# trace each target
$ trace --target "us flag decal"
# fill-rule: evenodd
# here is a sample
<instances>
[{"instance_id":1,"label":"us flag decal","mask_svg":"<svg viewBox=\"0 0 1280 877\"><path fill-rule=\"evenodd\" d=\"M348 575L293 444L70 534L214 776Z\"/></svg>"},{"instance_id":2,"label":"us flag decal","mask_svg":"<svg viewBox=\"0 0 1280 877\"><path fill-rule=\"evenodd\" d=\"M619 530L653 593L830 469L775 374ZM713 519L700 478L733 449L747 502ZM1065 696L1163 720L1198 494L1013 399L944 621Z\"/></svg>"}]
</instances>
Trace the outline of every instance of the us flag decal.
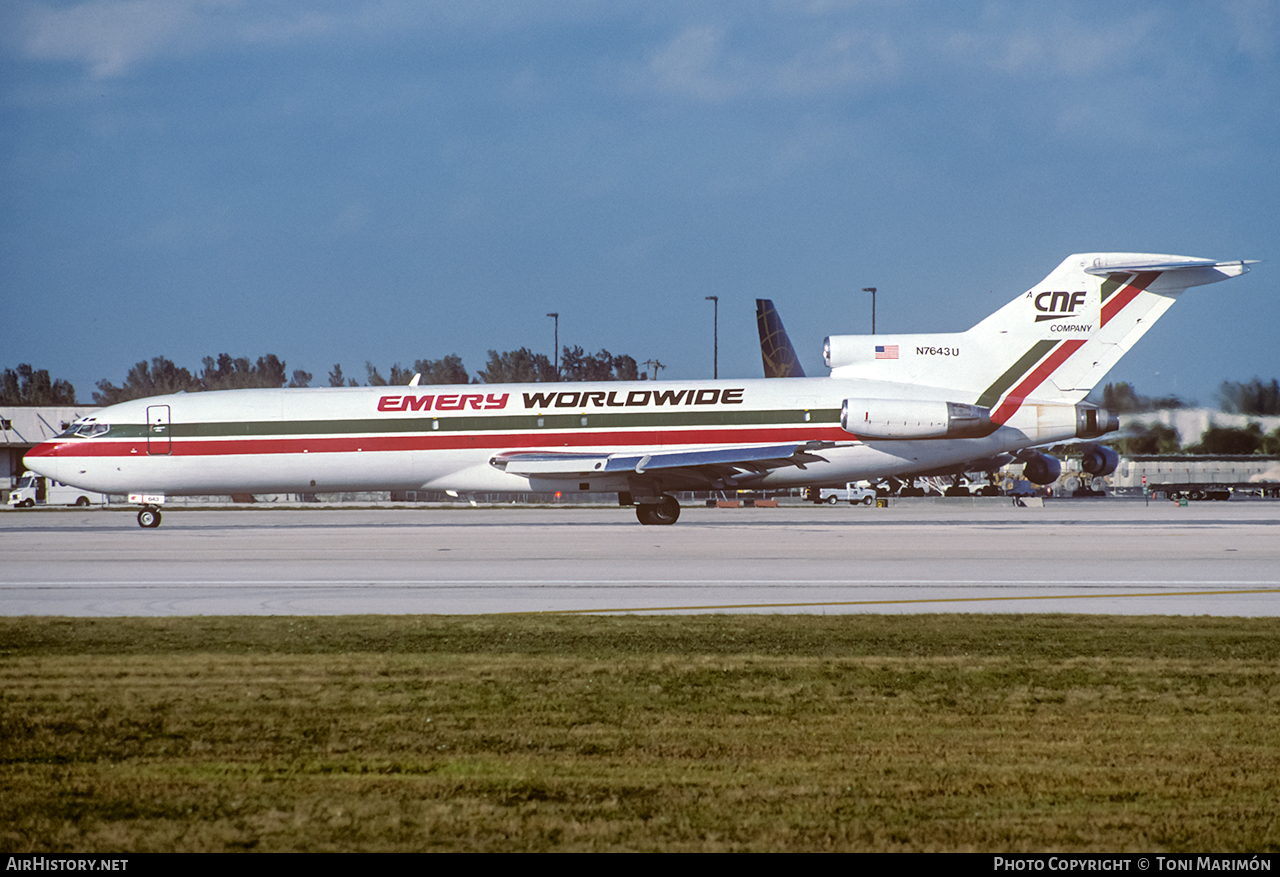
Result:
<instances>
[{"instance_id":1,"label":"us flag decal","mask_svg":"<svg viewBox=\"0 0 1280 877\"><path fill-rule=\"evenodd\" d=\"M893 359L895 360L899 358L899 345L877 345L875 348L875 359Z\"/></svg>"}]
</instances>

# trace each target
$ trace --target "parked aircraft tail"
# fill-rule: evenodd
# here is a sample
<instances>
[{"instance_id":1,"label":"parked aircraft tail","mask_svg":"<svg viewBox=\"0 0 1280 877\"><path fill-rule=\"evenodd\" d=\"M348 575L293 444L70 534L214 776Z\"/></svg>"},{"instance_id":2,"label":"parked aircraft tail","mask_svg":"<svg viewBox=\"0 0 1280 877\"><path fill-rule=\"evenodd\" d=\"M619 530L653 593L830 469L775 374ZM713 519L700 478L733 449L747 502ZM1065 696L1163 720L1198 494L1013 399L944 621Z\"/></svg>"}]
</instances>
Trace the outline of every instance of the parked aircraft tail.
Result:
<instances>
[{"instance_id":1,"label":"parked aircraft tail","mask_svg":"<svg viewBox=\"0 0 1280 877\"><path fill-rule=\"evenodd\" d=\"M806 377L778 313L771 300L756 299L757 321L763 361L765 378Z\"/></svg>"},{"instance_id":2,"label":"parked aircraft tail","mask_svg":"<svg viewBox=\"0 0 1280 877\"><path fill-rule=\"evenodd\" d=\"M1074 404L1081 400L1169 307L1184 289L1246 274L1249 262L1226 262L1171 255L1118 253L1092 253L1071 255L1044 280L966 332L941 334L829 336L824 345L824 357L833 377L881 380L958 390L956 399L990 409L994 423L1001 423L1029 396L1047 402Z\"/></svg>"}]
</instances>

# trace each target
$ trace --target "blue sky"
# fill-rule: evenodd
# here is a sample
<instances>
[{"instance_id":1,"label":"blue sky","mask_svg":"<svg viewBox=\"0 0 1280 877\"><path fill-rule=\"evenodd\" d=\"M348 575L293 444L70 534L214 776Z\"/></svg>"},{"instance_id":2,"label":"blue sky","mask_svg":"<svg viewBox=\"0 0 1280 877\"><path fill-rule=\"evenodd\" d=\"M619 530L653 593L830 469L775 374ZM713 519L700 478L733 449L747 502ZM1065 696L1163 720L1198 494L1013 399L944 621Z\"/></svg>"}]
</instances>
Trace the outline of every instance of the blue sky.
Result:
<instances>
[{"instance_id":1,"label":"blue sky","mask_svg":"<svg viewBox=\"0 0 1280 877\"><path fill-rule=\"evenodd\" d=\"M1280 376L1280 220L1280 5L1268 0L1129 2L609 2L114 0L6 3L0 7L0 278L5 306L4 368L27 361L73 383L84 401L102 377L119 384L132 363L161 354L194 369L205 354L276 355L323 383L334 363L363 381L366 359L380 367L458 353L474 374L491 348L552 351L552 311L560 312L560 343L663 361L662 379L710 378L712 306L703 297L720 295L720 375L760 377L753 299L774 299L809 374L820 374L823 335L870 330L869 286L877 286L879 332L962 331L1039 280L1071 252L1128 251L1267 260L1244 278L1190 291L1108 377L1210 403L1220 381Z\"/></svg>"}]
</instances>

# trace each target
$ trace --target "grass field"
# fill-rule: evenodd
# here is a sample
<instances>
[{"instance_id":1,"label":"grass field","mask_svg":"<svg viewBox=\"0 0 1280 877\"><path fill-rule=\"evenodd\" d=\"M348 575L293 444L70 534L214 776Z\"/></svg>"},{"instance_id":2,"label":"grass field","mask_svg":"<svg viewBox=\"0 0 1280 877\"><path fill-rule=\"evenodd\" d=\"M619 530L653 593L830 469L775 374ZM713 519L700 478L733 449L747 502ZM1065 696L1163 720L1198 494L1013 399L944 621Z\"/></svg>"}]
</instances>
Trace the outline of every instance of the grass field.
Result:
<instances>
[{"instance_id":1,"label":"grass field","mask_svg":"<svg viewBox=\"0 0 1280 877\"><path fill-rule=\"evenodd\" d=\"M1274 619L1059 616L734 616L674 617L422 617L74 619L0 618L0 848L12 852L218 850L698 850L1279 851L1280 836L1280 622Z\"/></svg>"}]
</instances>

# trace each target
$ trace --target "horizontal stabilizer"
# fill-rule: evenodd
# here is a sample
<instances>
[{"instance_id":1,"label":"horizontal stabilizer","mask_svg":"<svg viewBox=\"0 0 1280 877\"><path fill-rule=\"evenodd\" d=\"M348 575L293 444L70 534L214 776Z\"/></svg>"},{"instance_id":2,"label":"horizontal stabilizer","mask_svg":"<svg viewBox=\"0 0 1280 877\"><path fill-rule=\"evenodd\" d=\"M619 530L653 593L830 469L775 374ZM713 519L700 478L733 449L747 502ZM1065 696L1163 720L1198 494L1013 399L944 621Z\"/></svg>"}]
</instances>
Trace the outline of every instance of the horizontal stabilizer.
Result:
<instances>
[{"instance_id":1,"label":"horizontal stabilizer","mask_svg":"<svg viewBox=\"0 0 1280 877\"><path fill-rule=\"evenodd\" d=\"M1209 268L1216 269L1226 277L1234 277L1248 272L1248 265L1257 263L1257 260L1240 260L1220 262L1209 259L1190 259L1172 262L1152 262L1123 260L1117 264L1110 263L1103 259L1095 259L1095 265L1084 269L1084 273L1096 276L1105 276L1113 274L1126 274L1146 272L1162 272Z\"/></svg>"}]
</instances>

